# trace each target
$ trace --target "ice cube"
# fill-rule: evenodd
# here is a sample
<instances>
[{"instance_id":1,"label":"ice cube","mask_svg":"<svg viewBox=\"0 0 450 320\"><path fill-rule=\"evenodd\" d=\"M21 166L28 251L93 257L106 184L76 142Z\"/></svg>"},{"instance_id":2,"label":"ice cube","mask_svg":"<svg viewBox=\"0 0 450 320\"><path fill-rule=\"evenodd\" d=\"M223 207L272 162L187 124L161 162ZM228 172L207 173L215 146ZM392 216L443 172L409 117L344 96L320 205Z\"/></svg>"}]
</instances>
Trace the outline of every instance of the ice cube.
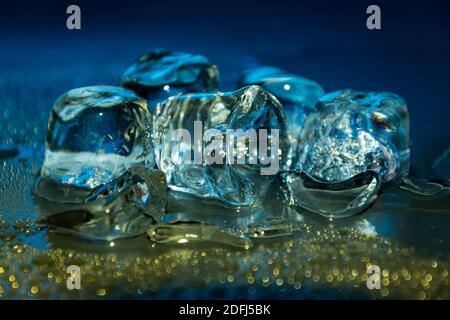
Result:
<instances>
[{"instance_id":1,"label":"ice cube","mask_svg":"<svg viewBox=\"0 0 450 320\"><path fill-rule=\"evenodd\" d=\"M245 236L223 229L216 225L208 224L197 222L172 222L174 223L160 224L151 227L146 233L151 241L161 244L182 244L194 242L207 242L240 248L248 249L254 246L251 239Z\"/></svg>"},{"instance_id":2,"label":"ice cube","mask_svg":"<svg viewBox=\"0 0 450 320\"><path fill-rule=\"evenodd\" d=\"M221 206L216 203L206 203L203 201L199 207L199 199L187 193L178 192L171 190L168 194L168 204L164 218L164 222L195 221L220 226L221 229L247 235L251 237L270 237L287 235L285 234L303 221L302 216L290 208L285 205L287 192L284 183L278 175L275 180L270 186L270 193L268 193L256 204L250 207L243 207L239 209L239 214L230 214L230 209L226 207Z\"/></svg>"},{"instance_id":3,"label":"ice cube","mask_svg":"<svg viewBox=\"0 0 450 320\"><path fill-rule=\"evenodd\" d=\"M44 177L39 178L34 188L35 199L41 214L41 221L62 231L71 233L87 239L112 240L118 238L131 237L144 234L152 224L160 222L165 212L167 201L167 185L164 173L159 170L136 166L129 169L122 175L103 185L98 186L92 190L82 190L65 185L63 190L54 187L54 181Z\"/></svg>"},{"instance_id":4,"label":"ice cube","mask_svg":"<svg viewBox=\"0 0 450 320\"><path fill-rule=\"evenodd\" d=\"M202 92L214 92L218 90L219 74L217 67L211 63L205 56L179 52L173 52L163 49L157 49L148 51L144 54L124 72L120 80L122 86L133 90L140 95L149 100L149 107L153 110L157 103L162 101L170 96L181 93Z\"/></svg>"},{"instance_id":5,"label":"ice cube","mask_svg":"<svg viewBox=\"0 0 450 320\"><path fill-rule=\"evenodd\" d=\"M284 178L288 187L290 198L290 205L300 211L305 210L322 215L328 218L341 218L350 216L361 212L368 208L377 198L381 183L379 175L372 171L366 171L355 176L347 180L339 182L327 182L319 181L302 172L288 173L283 173Z\"/></svg>"},{"instance_id":6,"label":"ice cube","mask_svg":"<svg viewBox=\"0 0 450 320\"><path fill-rule=\"evenodd\" d=\"M397 95L385 92L361 92L350 90L344 90L330 93L320 98L317 104L317 111L309 115L302 129L294 168L304 172L319 180L330 182L337 182L347 180L363 172L370 170L377 172L383 182L389 181L407 175L409 171L410 154L409 119L407 107L405 101Z\"/></svg>"},{"instance_id":7,"label":"ice cube","mask_svg":"<svg viewBox=\"0 0 450 320\"><path fill-rule=\"evenodd\" d=\"M40 175L56 180L56 184L67 185L77 188L90 190L123 174L126 170L135 165L142 165L152 168L154 164L154 158L151 141L151 117L145 100L137 96L134 92L120 87L100 86L90 86L71 90L64 94L56 100L51 113L48 128L44 163Z\"/></svg>"},{"instance_id":8,"label":"ice cube","mask_svg":"<svg viewBox=\"0 0 450 320\"><path fill-rule=\"evenodd\" d=\"M414 178L408 177L401 179L397 182L397 186L402 190L407 192L417 197L427 199L436 199L444 196L448 196L450 192L450 188L438 182L430 181L426 179Z\"/></svg>"},{"instance_id":9,"label":"ice cube","mask_svg":"<svg viewBox=\"0 0 450 320\"><path fill-rule=\"evenodd\" d=\"M300 76L291 74L279 68L268 66L261 66L245 71L242 75L239 84L240 87L254 84L259 85L274 95L280 101L284 108L287 117L289 130L292 139L297 139L304 121L309 113L315 110L315 105L319 98L325 93L323 88L319 84L314 81L304 78Z\"/></svg>"},{"instance_id":10,"label":"ice cube","mask_svg":"<svg viewBox=\"0 0 450 320\"><path fill-rule=\"evenodd\" d=\"M157 106L157 114L155 118L154 135L155 139L154 143L157 165L166 174L170 188L206 198L220 200L223 205L232 207L252 205L261 194L265 194L276 173L287 168L291 160L291 150L287 135L285 115L279 102L269 93L258 86L250 86L234 92L213 94L194 94L171 97Z\"/></svg>"}]
</instances>

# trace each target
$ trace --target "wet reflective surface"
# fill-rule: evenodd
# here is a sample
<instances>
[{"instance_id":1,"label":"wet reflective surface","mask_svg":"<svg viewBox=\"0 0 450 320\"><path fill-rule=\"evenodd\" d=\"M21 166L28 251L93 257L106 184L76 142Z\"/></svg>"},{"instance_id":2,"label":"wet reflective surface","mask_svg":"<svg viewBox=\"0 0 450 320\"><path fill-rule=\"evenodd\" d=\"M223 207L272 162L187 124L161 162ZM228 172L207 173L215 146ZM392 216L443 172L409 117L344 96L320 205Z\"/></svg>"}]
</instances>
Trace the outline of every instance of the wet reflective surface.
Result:
<instances>
[{"instance_id":1,"label":"wet reflective surface","mask_svg":"<svg viewBox=\"0 0 450 320\"><path fill-rule=\"evenodd\" d=\"M166 230L155 227L149 231L151 241L145 236L124 240L101 242L93 242L51 231L36 224L37 213L29 193L29 188L40 165L39 161L30 159L26 162L10 159L2 163L2 220L0 226L0 282L2 298L125 298L145 297L150 298L227 298L236 297L259 298L449 298L448 282L450 241L447 234L450 229L449 206L450 197L448 187L437 197L430 199L390 184L384 188L378 201L363 214L345 219L331 221L307 212L300 214L290 209L282 211L275 197L260 210L253 212L234 212L221 207L199 205L198 199L187 200L186 195L170 194L167 222L197 219L210 225L217 224L223 226L223 231L191 223L185 225L179 222ZM371 291L366 288L366 264L378 264L382 270L382 290ZM82 272L82 291L69 291L66 287L66 267L73 264L80 265ZM247 225L246 235L241 234L237 226Z\"/></svg>"},{"instance_id":2,"label":"wet reflective surface","mask_svg":"<svg viewBox=\"0 0 450 320\"><path fill-rule=\"evenodd\" d=\"M163 220L169 226L153 225L146 234L125 240L89 241L53 230L37 223L41 213L30 192L43 162L46 125L52 101L70 88L95 83L113 84L121 69L111 65L99 74L82 70L82 80L73 80L74 69L30 73L22 68L13 78L2 75L2 82L8 81L7 94L3 94L0 121L2 132L0 166L0 292L1 298L189 298L376 298L449 299L450 207L449 188L441 181L425 181L415 177L398 185L391 183L382 186L377 201L361 214L338 220L331 220L310 212L286 206L285 193L274 183L266 197L251 210L234 210L202 202L185 194L169 191L167 213ZM69 291L66 286L67 268L71 265L80 265L82 274L82 291ZM378 264L382 271L382 289L368 291L366 267L371 264ZM15 108L32 108L37 111L35 118L23 113L14 114ZM422 164L421 155L417 155L415 163Z\"/></svg>"}]
</instances>

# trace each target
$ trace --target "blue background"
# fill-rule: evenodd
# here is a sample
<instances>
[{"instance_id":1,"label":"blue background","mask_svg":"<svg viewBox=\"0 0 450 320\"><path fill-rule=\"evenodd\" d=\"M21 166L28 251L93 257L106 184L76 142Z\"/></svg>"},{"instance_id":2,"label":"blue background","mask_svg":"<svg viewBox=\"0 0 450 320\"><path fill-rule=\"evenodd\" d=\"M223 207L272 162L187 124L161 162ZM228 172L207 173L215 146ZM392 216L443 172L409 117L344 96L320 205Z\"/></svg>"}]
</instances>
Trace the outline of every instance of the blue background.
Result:
<instances>
[{"instance_id":1,"label":"blue background","mask_svg":"<svg viewBox=\"0 0 450 320\"><path fill-rule=\"evenodd\" d=\"M158 47L204 54L217 64L221 72L221 83L224 90L234 90L240 72L244 69L260 63L274 65L315 80L329 90L348 88L392 91L405 98L410 109L412 141L412 171L415 175L432 177L431 163L450 143L450 94L449 85L450 63L450 1L331 1L327 0L299 1L278 0L274 1L136 1L19 1L0 4L0 74L7 78L21 72L31 73L30 81L39 81L39 77L47 79L48 95L42 95L42 101L17 105L17 110L27 112L29 117L41 112L47 115L52 103L60 94L74 86L101 84L116 84L121 72L146 49ZM82 14L82 31L69 31L66 27L66 7L71 4L80 5ZM371 4L379 4L382 14L382 30L370 31L366 28L366 7ZM71 81L52 83L51 78L58 72L66 74Z\"/></svg>"}]
</instances>

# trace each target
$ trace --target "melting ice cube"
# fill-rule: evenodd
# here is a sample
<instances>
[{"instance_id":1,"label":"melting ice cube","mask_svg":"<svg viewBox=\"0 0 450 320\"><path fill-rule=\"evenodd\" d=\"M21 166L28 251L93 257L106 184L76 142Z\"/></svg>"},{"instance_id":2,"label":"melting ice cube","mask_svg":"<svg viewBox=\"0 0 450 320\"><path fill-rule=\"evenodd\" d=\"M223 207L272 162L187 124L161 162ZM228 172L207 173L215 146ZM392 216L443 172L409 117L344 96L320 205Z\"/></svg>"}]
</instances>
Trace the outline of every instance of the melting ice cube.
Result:
<instances>
[{"instance_id":1,"label":"melting ice cube","mask_svg":"<svg viewBox=\"0 0 450 320\"><path fill-rule=\"evenodd\" d=\"M290 134L293 140L297 139L304 121L309 113L315 110L316 101L324 94L324 89L316 82L297 75L290 74L283 70L275 67L267 66L261 66L244 72L241 77L239 85L240 87L253 84L261 86L275 96L280 101L284 108L287 117Z\"/></svg>"},{"instance_id":2,"label":"melting ice cube","mask_svg":"<svg viewBox=\"0 0 450 320\"><path fill-rule=\"evenodd\" d=\"M359 92L351 90L344 90L330 93L320 98L317 107L317 111L309 115L302 129L294 169L303 171L316 179L328 182L338 182L347 180L369 169L377 173L384 182L408 175L409 170L410 155L409 120L408 111L405 101L397 95L385 92Z\"/></svg>"},{"instance_id":3,"label":"melting ice cube","mask_svg":"<svg viewBox=\"0 0 450 320\"><path fill-rule=\"evenodd\" d=\"M226 206L251 206L260 195L265 194L278 171L286 169L291 160L291 150L287 135L286 120L280 103L269 93L257 86L250 86L234 92L213 94L193 94L172 97L157 106L157 114L155 118L154 135L155 139L154 143L157 165L166 175L171 188L201 197L219 200Z\"/></svg>"},{"instance_id":4,"label":"melting ice cube","mask_svg":"<svg viewBox=\"0 0 450 320\"><path fill-rule=\"evenodd\" d=\"M145 100L137 96L131 91L120 87L100 86L94 86L74 89L67 92L56 100L49 120L44 163L41 172L42 177L50 177L59 184L84 189L91 189L108 182L124 173L127 169L135 165L154 166L154 158L151 141L151 117Z\"/></svg>"},{"instance_id":5,"label":"melting ice cube","mask_svg":"<svg viewBox=\"0 0 450 320\"><path fill-rule=\"evenodd\" d=\"M133 90L150 101L149 106L153 109L157 103L163 101L168 97L176 94L183 93L217 91L219 79L219 73L217 67L209 62L205 56L179 52L173 52L163 49L157 49L148 51L144 54L124 72L120 80L122 86Z\"/></svg>"},{"instance_id":6,"label":"melting ice cube","mask_svg":"<svg viewBox=\"0 0 450 320\"><path fill-rule=\"evenodd\" d=\"M289 190L290 200L290 204L301 211L303 209L330 218L341 218L353 215L362 212L372 204L377 198L381 183L379 176L374 171L366 171L344 181L331 183L316 180L302 172L286 174L285 179Z\"/></svg>"},{"instance_id":7,"label":"melting ice cube","mask_svg":"<svg viewBox=\"0 0 450 320\"><path fill-rule=\"evenodd\" d=\"M92 190L82 190L67 186L60 188L55 188L53 180L43 177L38 179L34 188L37 203L41 213L41 221L62 231L74 234L87 239L110 240L120 238L131 237L144 234L151 225L160 221L165 212L167 201L167 185L164 173L159 170L138 166L133 166L122 175L103 185L98 186Z\"/></svg>"}]
</instances>

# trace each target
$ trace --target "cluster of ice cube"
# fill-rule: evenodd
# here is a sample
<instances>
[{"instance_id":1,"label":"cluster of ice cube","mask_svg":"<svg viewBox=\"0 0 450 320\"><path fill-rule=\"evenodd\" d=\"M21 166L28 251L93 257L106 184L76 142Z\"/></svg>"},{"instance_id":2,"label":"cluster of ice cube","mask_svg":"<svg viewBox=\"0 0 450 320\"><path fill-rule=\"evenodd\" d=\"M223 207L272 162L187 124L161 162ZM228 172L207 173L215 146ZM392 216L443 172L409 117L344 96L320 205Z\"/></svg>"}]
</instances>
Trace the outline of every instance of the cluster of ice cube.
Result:
<instances>
[{"instance_id":1,"label":"cluster of ice cube","mask_svg":"<svg viewBox=\"0 0 450 320\"><path fill-rule=\"evenodd\" d=\"M277 175L282 176L287 192L287 204L297 209L310 211L329 217L343 217L364 211L376 198L381 184L407 175L409 170L409 123L407 105L398 95L384 92L363 92L344 90L328 93L316 82L273 67L261 67L243 72L237 92L219 92L218 69L203 56L157 49L147 52L126 70L120 80L120 86L94 86L70 90L55 101L49 120L44 163L34 189L37 196L56 203L82 206L92 217L73 229L90 238L124 237L143 233L148 225L162 218L166 205L166 187L227 207L238 208L252 207L262 199L271 195L271 185Z\"/></svg>"}]
</instances>

